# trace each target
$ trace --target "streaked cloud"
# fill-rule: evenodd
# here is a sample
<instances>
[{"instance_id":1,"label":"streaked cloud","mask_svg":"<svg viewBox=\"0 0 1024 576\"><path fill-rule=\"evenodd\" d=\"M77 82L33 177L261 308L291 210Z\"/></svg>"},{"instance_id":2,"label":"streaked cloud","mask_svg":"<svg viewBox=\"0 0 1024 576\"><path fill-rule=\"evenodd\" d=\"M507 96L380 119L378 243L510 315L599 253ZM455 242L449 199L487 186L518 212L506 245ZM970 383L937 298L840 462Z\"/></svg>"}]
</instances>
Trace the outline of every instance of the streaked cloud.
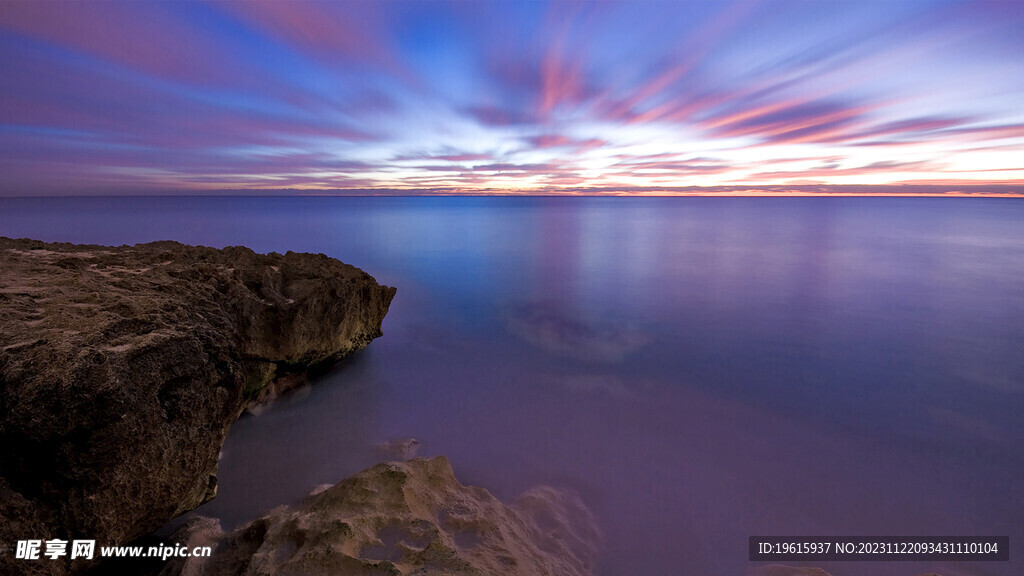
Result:
<instances>
[{"instance_id":1,"label":"streaked cloud","mask_svg":"<svg viewBox=\"0 0 1024 576\"><path fill-rule=\"evenodd\" d=\"M1024 52L1022 3L1011 1L818 2L809 0L707 2L617 1L482 2L392 1L27 2L0 0L0 167L5 175L0 195L229 190L327 190L345 193L509 193L626 194L855 193L914 185L946 187L944 192L1024 193Z\"/></svg>"}]
</instances>

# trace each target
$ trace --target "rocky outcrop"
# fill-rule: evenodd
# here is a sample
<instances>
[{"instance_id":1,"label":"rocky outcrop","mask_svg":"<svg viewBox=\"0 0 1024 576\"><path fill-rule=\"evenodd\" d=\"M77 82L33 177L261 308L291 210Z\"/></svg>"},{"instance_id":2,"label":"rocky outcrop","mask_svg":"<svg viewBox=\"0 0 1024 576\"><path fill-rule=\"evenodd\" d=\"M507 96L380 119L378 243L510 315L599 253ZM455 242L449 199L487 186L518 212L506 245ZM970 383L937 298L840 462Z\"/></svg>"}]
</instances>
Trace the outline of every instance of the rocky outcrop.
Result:
<instances>
[{"instance_id":1,"label":"rocky outcrop","mask_svg":"<svg viewBox=\"0 0 1024 576\"><path fill-rule=\"evenodd\" d=\"M214 546L213 557L172 559L160 576L287 575L320 576L336 575L357 576L585 576L593 573L600 539L594 518L574 494L547 487L533 488L507 507L483 488L464 486L457 481L448 460L442 457L379 464L332 486L316 490L295 508L280 507L259 519L228 534L221 533L215 520L202 518L195 520L177 536L186 547Z\"/></svg>"},{"instance_id":2,"label":"rocky outcrop","mask_svg":"<svg viewBox=\"0 0 1024 576\"><path fill-rule=\"evenodd\" d=\"M129 541L215 496L218 452L230 425L244 409L304 380L307 374L347 356L381 335L381 323L395 292L358 269L323 255L290 253L261 255L242 247L216 249L163 242L121 247L85 246L0 238L0 547L0 573L64 573L68 567L62 560L21 563L8 571L16 539L89 538L105 545Z\"/></svg>"}]
</instances>

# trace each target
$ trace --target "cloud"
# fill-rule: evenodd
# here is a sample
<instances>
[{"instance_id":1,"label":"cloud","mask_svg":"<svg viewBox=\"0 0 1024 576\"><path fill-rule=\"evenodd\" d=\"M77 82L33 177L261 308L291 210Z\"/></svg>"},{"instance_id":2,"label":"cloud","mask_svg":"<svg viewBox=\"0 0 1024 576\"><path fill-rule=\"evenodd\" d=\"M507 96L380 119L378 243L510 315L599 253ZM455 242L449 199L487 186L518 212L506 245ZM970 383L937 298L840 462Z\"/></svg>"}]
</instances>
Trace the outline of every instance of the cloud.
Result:
<instances>
[{"instance_id":1,"label":"cloud","mask_svg":"<svg viewBox=\"0 0 1024 576\"><path fill-rule=\"evenodd\" d=\"M49 43L159 78L205 85L252 85L244 79L250 69L215 37L207 34L184 14L165 4L152 2L64 2L60 3L38 2L5 2L0 14L0 27ZM201 12L202 8L197 5L194 10Z\"/></svg>"},{"instance_id":2,"label":"cloud","mask_svg":"<svg viewBox=\"0 0 1024 576\"><path fill-rule=\"evenodd\" d=\"M644 194L692 185L742 185L754 189L768 182L862 183L947 180L1018 183L1024 142L1023 89L1019 73L1021 12L994 2L969 9L956 3L764 2L694 3L636 2L285 2L256 0L248 2L91 3L9 2L0 13L0 146L7 170L23 189L32 189L33 171L40 190L89 190L135 182L139 190L208 189L220 184L261 187L278 179L296 188L337 187L493 191L499 188L614 192L609 186Z\"/></svg>"},{"instance_id":3,"label":"cloud","mask_svg":"<svg viewBox=\"0 0 1024 576\"><path fill-rule=\"evenodd\" d=\"M751 175L752 178L769 179L776 180L782 178L833 178L839 176L859 176L884 172L919 172L932 173L942 169L945 165L934 161L923 162L919 161L912 162L880 161L863 166L847 168L840 168L833 164L805 170L759 172Z\"/></svg>"},{"instance_id":4,"label":"cloud","mask_svg":"<svg viewBox=\"0 0 1024 576\"><path fill-rule=\"evenodd\" d=\"M577 139L561 134L543 134L527 138L526 140L531 147L536 149L559 148L564 148L571 149L575 152L579 152L599 148L608 144L608 141L600 138Z\"/></svg>"},{"instance_id":5,"label":"cloud","mask_svg":"<svg viewBox=\"0 0 1024 576\"><path fill-rule=\"evenodd\" d=\"M394 53L388 42L389 36L381 6L375 2L352 2L346 3L293 0L286 2L275 0L247 0L243 2L217 2L218 7L261 33L269 35L286 47L303 52L329 64L336 64L340 59L356 63L368 63L398 67Z\"/></svg>"},{"instance_id":6,"label":"cloud","mask_svg":"<svg viewBox=\"0 0 1024 576\"><path fill-rule=\"evenodd\" d=\"M451 162L469 162L485 160L493 160L493 156L489 154L467 153L460 152L456 153L429 154L425 153L401 155L393 158L394 161L403 161L433 159Z\"/></svg>"}]
</instances>

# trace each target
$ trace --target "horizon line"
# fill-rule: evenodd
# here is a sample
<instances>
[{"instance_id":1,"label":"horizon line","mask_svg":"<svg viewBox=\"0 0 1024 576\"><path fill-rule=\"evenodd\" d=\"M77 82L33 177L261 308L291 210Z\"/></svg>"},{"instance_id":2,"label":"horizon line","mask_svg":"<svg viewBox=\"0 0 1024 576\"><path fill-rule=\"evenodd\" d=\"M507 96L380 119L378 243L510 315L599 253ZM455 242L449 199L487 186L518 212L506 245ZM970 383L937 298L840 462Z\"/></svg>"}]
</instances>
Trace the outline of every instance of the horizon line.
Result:
<instances>
[{"instance_id":1,"label":"horizon line","mask_svg":"<svg viewBox=\"0 0 1024 576\"><path fill-rule=\"evenodd\" d=\"M196 198L206 197L213 198L282 198L286 197L307 198L409 198L427 197L448 198L454 197L495 198L678 198L714 197L729 198L820 198L835 197L842 198L865 197L894 198L1024 198L1024 191L995 192L991 191L903 192L873 192L761 191L752 190L707 192L635 192L631 193L595 192L528 192L524 193L508 192L432 192L410 193L387 193L388 189L381 189L382 193L349 193L343 189L324 191L281 189L262 192L255 190L249 191L221 190L170 192L88 193L84 194L66 193L1 195L0 199L53 198L165 198L169 197Z\"/></svg>"}]
</instances>

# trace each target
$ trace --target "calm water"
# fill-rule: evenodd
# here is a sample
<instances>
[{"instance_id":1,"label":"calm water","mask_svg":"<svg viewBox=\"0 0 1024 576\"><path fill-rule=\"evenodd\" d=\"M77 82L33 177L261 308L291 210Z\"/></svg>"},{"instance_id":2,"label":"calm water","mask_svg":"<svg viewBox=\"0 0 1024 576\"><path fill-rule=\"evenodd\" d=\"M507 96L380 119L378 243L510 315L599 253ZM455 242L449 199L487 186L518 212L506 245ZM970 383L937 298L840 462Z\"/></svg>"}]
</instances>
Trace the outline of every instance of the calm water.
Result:
<instances>
[{"instance_id":1,"label":"calm water","mask_svg":"<svg viewBox=\"0 0 1024 576\"><path fill-rule=\"evenodd\" d=\"M746 548L749 535L1010 535L1011 562L821 564L837 576L1012 575L1024 570L1024 201L991 199L798 199L206 198L110 198L102 199L0 199L0 235L115 245L165 239L220 247L241 244L258 251L320 251L358 266L399 290L379 339L306 392L235 424L224 448L219 497L200 510L232 526L377 461L376 443L413 436L422 442L421 455L446 454L463 482L484 486L506 500L535 484L567 486L580 492L600 518L607 539L601 576L652 574L740 575L750 568Z\"/></svg>"}]
</instances>

